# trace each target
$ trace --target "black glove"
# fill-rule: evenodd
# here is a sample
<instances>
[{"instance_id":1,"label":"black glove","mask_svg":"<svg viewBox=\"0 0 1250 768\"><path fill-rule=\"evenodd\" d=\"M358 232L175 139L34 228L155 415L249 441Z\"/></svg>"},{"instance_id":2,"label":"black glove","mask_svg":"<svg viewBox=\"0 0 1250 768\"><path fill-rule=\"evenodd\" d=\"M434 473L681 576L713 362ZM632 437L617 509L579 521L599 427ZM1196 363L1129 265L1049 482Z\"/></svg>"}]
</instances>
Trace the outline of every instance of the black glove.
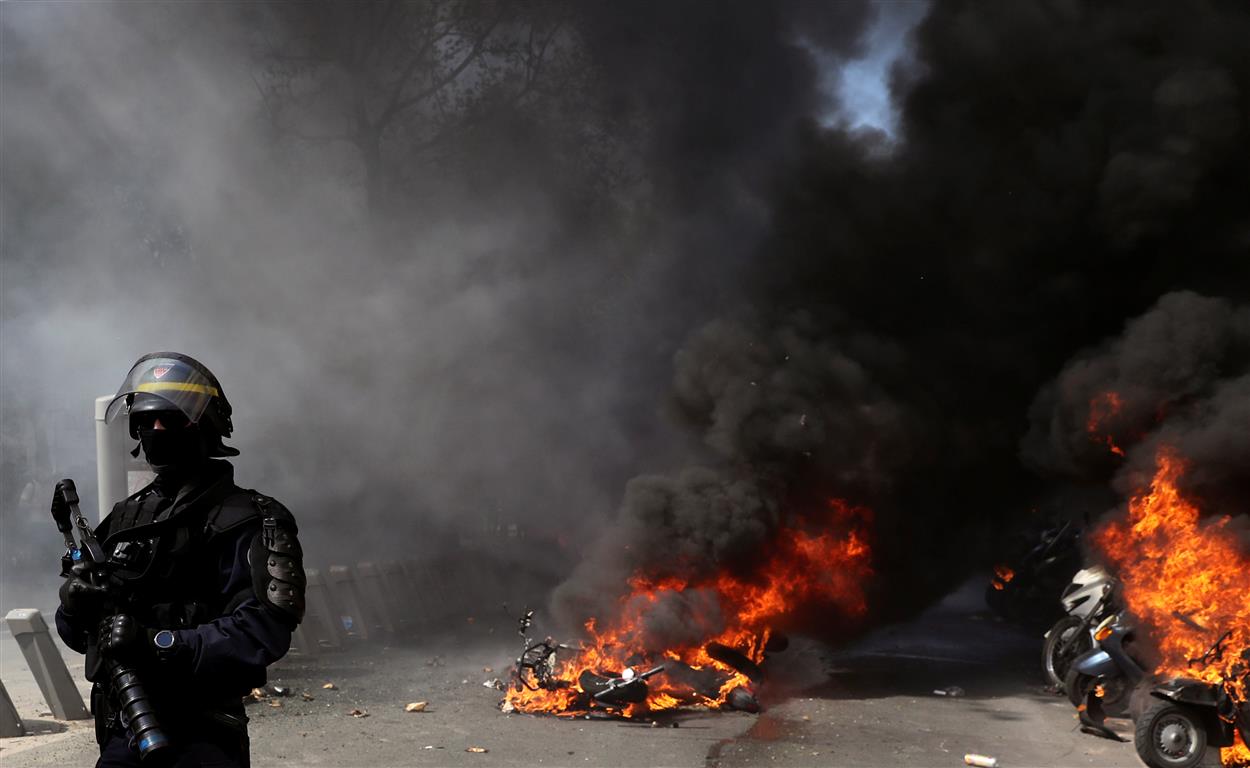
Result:
<instances>
[{"instance_id":1,"label":"black glove","mask_svg":"<svg viewBox=\"0 0 1250 768\"><path fill-rule=\"evenodd\" d=\"M100 617L105 612L105 607L112 595L109 587L93 585L88 579L90 568L90 563L76 563L72 569L72 575L66 578L59 591L60 601L66 615L70 617L93 620Z\"/></svg>"},{"instance_id":2,"label":"black glove","mask_svg":"<svg viewBox=\"0 0 1250 768\"><path fill-rule=\"evenodd\" d=\"M152 641L153 632L143 627L132 617L126 614L118 614L102 620L99 629L98 650L102 657L133 666L139 666L155 659L155 647Z\"/></svg>"},{"instance_id":3,"label":"black glove","mask_svg":"<svg viewBox=\"0 0 1250 768\"><path fill-rule=\"evenodd\" d=\"M58 522L58 526L63 521L68 521L71 514L71 510L65 498L63 488L61 483L57 483L55 487L52 501L50 509L52 517Z\"/></svg>"}]
</instances>

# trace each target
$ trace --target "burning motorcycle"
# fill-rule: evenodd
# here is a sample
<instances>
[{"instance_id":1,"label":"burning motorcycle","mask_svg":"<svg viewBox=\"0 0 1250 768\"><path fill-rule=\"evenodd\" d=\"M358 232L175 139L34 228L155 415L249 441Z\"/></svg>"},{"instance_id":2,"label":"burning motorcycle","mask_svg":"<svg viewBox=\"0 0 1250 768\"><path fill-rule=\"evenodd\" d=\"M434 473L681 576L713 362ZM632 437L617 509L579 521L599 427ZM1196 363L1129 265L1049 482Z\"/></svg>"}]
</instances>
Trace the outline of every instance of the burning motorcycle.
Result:
<instances>
[{"instance_id":1,"label":"burning motorcycle","mask_svg":"<svg viewBox=\"0 0 1250 768\"><path fill-rule=\"evenodd\" d=\"M641 672L627 666L617 674L584 669L577 679L577 686L574 690L571 682L558 676L557 653L580 650L573 646L557 643L550 637L535 641L530 636L534 612L530 609L518 622L518 632L523 640L523 649L514 665L511 685L516 693L544 691L564 691L568 693L574 709L585 711L597 706L612 710L619 710L645 702L649 694L648 679L665 670L661 664Z\"/></svg>"},{"instance_id":2,"label":"burning motorcycle","mask_svg":"<svg viewBox=\"0 0 1250 768\"><path fill-rule=\"evenodd\" d=\"M1218 682L1179 678L1155 685L1149 694L1156 699L1136 721L1134 744L1139 757L1149 768L1193 768L1203 763L1208 747L1231 747L1239 734L1243 744L1250 744L1250 703L1245 695L1250 681L1250 649L1224 669ZM1225 650L1224 645L1233 633L1229 629L1203 655L1189 661L1191 666L1204 667L1223 662Z\"/></svg>"},{"instance_id":3,"label":"burning motorcycle","mask_svg":"<svg viewBox=\"0 0 1250 768\"><path fill-rule=\"evenodd\" d=\"M575 650L572 646L556 643L550 636L536 642L528 636L533 623L534 611L529 609L518 621L518 631L523 641L523 650L514 665L512 683L515 691L520 692L524 690L537 691L541 689L552 690L568 687L568 682L556 678L556 653L562 650Z\"/></svg>"},{"instance_id":4,"label":"burning motorcycle","mask_svg":"<svg viewBox=\"0 0 1250 768\"><path fill-rule=\"evenodd\" d=\"M1078 571L1061 596L1060 601L1067 615L1060 619L1045 633L1042 654L1043 671L1050 684L1061 691L1065 685L1065 678L1073 661L1093 647L1095 627L1116 610L1118 599L1115 594L1116 580L1103 568L1096 566Z\"/></svg>"}]
</instances>

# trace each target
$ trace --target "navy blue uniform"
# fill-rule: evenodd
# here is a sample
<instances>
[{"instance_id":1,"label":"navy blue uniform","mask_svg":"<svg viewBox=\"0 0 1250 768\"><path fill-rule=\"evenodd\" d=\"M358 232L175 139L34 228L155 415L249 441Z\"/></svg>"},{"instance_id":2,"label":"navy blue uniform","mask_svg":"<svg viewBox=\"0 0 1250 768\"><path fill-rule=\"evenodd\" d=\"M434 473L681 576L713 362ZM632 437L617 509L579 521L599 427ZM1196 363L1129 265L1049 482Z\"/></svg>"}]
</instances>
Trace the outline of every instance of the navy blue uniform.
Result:
<instances>
[{"instance_id":1,"label":"navy blue uniform","mask_svg":"<svg viewBox=\"0 0 1250 768\"><path fill-rule=\"evenodd\" d=\"M161 725L174 742L178 765L249 763L243 696L266 681L266 668L289 650L291 635L302 614L303 577L293 517L276 501L233 485L233 467L225 461L211 461L177 487L162 487L161 480L116 505L95 532L126 586L125 611L148 630L173 630L174 647L160 652L147 667L138 670ZM59 608L56 614L57 631L68 646L87 655L87 678L97 683L91 698L98 720L97 734L101 741L101 766L139 765L139 757L119 719L110 711L109 694L100 684L100 663L91 653L98 620L83 621ZM274 580L266 569L275 529L296 555L294 584ZM300 611L292 612L268 599L278 588L299 590Z\"/></svg>"}]
</instances>

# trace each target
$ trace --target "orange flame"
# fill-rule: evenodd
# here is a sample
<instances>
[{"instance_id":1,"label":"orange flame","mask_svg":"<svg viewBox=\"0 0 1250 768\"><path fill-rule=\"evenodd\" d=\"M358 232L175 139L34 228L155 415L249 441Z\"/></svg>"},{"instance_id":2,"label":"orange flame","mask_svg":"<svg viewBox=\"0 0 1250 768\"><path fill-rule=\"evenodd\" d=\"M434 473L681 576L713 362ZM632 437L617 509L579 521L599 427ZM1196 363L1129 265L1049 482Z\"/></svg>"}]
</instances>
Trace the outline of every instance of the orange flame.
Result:
<instances>
[{"instance_id":1,"label":"orange flame","mask_svg":"<svg viewBox=\"0 0 1250 768\"><path fill-rule=\"evenodd\" d=\"M558 659L555 675L565 686L551 690L508 689L506 699L517 711L575 715L585 712L578 678L587 669L596 674L618 674L631 664L640 669L667 662L679 662L700 671L711 672L719 683L714 697L709 689L695 690L690 684L665 673L650 678L647 701L625 708L626 717L690 704L719 709L737 686L752 687L748 676L710 657L705 647L713 641L737 650L753 662L760 663L773 626L802 607L818 605L836 611L849 622L864 617L868 608L863 586L872 573L867 535L872 511L834 499L829 502L820 533L783 527L770 543L763 565L749 576L723 571L708 579L693 581L674 577L655 579L639 572L628 581L628 590L619 600L619 614L602 629L593 617L585 625L589 640L575 658ZM644 624L647 610L668 597L695 591L709 596L724 620L713 626L713 616L691 615L692 625L709 622L708 635L696 643L668 648L649 648Z\"/></svg>"},{"instance_id":2,"label":"orange flame","mask_svg":"<svg viewBox=\"0 0 1250 768\"><path fill-rule=\"evenodd\" d=\"M994 577L991 582L994 589L1000 591L1004 590L1006 584L1011 582L1014 578L1015 574L1014 570L1004 564L994 565Z\"/></svg>"},{"instance_id":3,"label":"orange flame","mask_svg":"<svg viewBox=\"0 0 1250 768\"><path fill-rule=\"evenodd\" d=\"M1093 441L1105 444L1113 454L1123 457L1126 453L1115 442L1111 434L1102 434L1105 425L1108 420L1118 415L1122 408L1123 401L1120 395L1113 391L1102 394L1092 399L1089 406L1089 416L1086 423L1086 431Z\"/></svg>"},{"instance_id":4,"label":"orange flame","mask_svg":"<svg viewBox=\"0 0 1250 768\"><path fill-rule=\"evenodd\" d=\"M1093 541L1119 573L1128 610L1149 630L1162 658L1154 673L1161 677L1185 677L1212 683L1231 680L1230 692L1239 702L1247 701L1246 681L1237 670L1243 652L1250 648L1250 556L1240 550L1228 527L1229 517L1202 523L1198 507L1184 498L1177 488L1186 464L1166 446L1156 455L1156 471L1148 491L1130 498L1127 518L1109 524L1094 534ZM1204 664L1191 664L1190 660L1198 657L1226 630L1231 631L1222 659ZM1250 752L1243 743L1221 751L1224 765L1250 765ZM1178 615L1184 616L1206 631L1177 620Z\"/></svg>"}]
</instances>

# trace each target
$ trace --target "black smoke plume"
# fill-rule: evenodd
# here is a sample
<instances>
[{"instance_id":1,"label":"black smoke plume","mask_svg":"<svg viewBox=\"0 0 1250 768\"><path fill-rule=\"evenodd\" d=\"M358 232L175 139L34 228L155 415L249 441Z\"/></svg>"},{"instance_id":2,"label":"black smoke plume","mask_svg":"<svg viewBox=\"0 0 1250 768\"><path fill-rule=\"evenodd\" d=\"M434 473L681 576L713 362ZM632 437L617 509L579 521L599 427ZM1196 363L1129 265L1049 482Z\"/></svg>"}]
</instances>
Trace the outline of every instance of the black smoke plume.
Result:
<instances>
[{"instance_id":1,"label":"black smoke plume","mask_svg":"<svg viewBox=\"0 0 1250 768\"><path fill-rule=\"evenodd\" d=\"M1044 473L1105 480L1111 473L1116 490L1125 497L1149 486L1159 449L1169 449L1190 467L1182 476L1182 490L1208 514L1247 515L1246 499L1250 498L1250 307L1184 292L1167 294L1145 314L1128 322L1122 334L1076 356L1039 395L1032 408L1032 425L1021 444L1025 460ZM1111 452L1105 436L1123 455ZM1117 406L1104 406L1112 396Z\"/></svg>"},{"instance_id":2,"label":"black smoke plume","mask_svg":"<svg viewBox=\"0 0 1250 768\"><path fill-rule=\"evenodd\" d=\"M1155 425L1152 439L1177 440L1198 468L1192 479L1229 503L1244 491L1246 443L1243 312L1233 307L1250 296L1250 62L1243 41L1250 32L1250 10L1236 4L1003 3L936 2L913 35L914 61L896 66L890 83L901 112L895 136L801 121L770 187L768 231L751 259L745 312L730 311L695 334L676 358L675 412L705 442L708 468L633 480L609 533L556 596L555 608L569 616L610 612L626 578L638 570L671 568L673 552L691 546L705 554L704 567L733 567L814 497L841 496L876 509L874 612L882 619L917 607L975 567L992 561L1005 533L1045 514L1076 518L1105 511L1106 494L1057 496L1052 467L1071 469L1097 448L1081 434L1092 391L1122 376L1183 404L1184 415ZM1149 309L1091 361L1064 362L1106 340ZM1130 363L1137 353L1158 364L1147 377ZM1153 352L1128 350L1154 334L1162 343ZM1058 383L1037 394L1060 371Z\"/></svg>"}]
</instances>

